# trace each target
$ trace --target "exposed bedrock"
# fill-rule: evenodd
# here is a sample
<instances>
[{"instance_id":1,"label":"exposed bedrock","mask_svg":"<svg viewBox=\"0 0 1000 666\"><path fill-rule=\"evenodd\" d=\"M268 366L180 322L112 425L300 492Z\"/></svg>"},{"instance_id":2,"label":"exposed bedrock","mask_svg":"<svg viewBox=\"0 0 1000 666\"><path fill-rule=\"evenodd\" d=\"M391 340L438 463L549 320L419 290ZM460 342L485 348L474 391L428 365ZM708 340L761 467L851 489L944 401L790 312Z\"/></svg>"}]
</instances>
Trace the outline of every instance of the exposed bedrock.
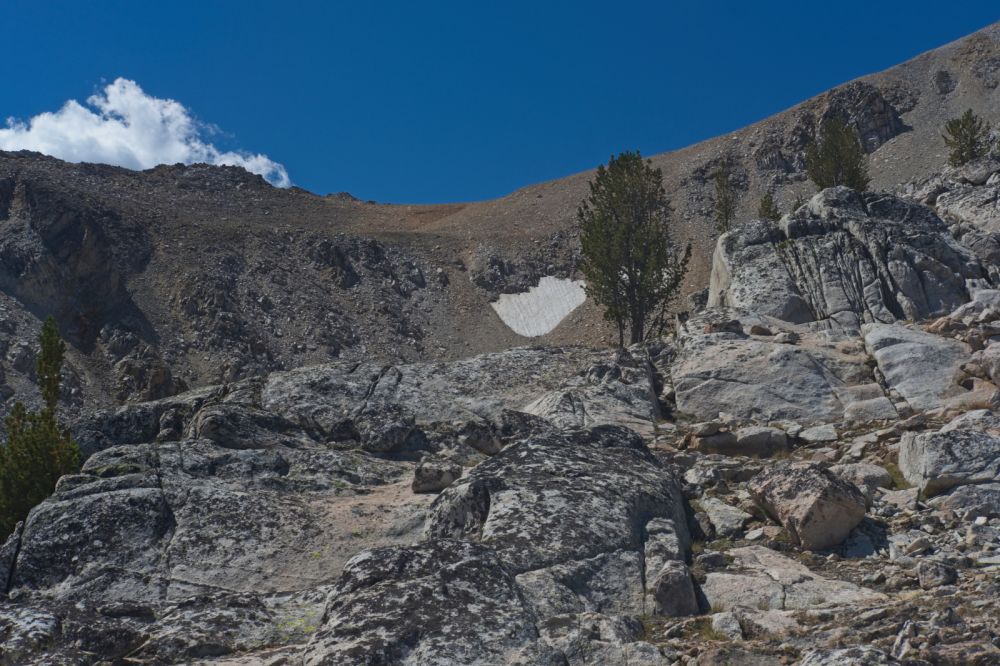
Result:
<instances>
[{"instance_id":1,"label":"exposed bedrock","mask_svg":"<svg viewBox=\"0 0 1000 666\"><path fill-rule=\"evenodd\" d=\"M950 237L946 224L928 208L889 195L857 192L846 188L832 188L815 195L808 203L776 222L751 221L720 238L714 257L709 296L709 306L728 305L791 322L856 329L864 322L891 323L900 320L918 320L950 312L969 298L966 280L983 279L988 274L974 253Z\"/></svg>"}]
</instances>

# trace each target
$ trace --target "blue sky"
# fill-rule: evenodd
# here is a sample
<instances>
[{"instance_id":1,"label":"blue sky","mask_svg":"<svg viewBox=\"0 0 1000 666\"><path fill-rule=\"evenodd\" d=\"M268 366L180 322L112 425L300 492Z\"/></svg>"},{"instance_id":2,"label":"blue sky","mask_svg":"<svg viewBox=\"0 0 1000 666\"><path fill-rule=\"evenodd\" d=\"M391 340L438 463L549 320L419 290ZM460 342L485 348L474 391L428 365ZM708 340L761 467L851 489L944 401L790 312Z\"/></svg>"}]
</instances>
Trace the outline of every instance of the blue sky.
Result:
<instances>
[{"instance_id":1,"label":"blue sky","mask_svg":"<svg viewBox=\"0 0 1000 666\"><path fill-rule=\"evenodd\" d=\"M365 199L413 203L473 200L500 196L522 186L591 168L621 150L638 149L649 155L734 130L854 77L883 69L1000 19L997 3L962 1L950 12L939 2L859 2L817 3L795 2L500 2L182 2L49 2L6 0L0 9L4 79L0 91L0 115L28 121L39 113L58 111L67 100L84 101L119 77L136 82L149 97L176 99L194 118L219 128L217 133L202 131L193 158L220 159L236 148L283 164L293 183L319 193L346 191Z\"/></svg>"}]
</instances>

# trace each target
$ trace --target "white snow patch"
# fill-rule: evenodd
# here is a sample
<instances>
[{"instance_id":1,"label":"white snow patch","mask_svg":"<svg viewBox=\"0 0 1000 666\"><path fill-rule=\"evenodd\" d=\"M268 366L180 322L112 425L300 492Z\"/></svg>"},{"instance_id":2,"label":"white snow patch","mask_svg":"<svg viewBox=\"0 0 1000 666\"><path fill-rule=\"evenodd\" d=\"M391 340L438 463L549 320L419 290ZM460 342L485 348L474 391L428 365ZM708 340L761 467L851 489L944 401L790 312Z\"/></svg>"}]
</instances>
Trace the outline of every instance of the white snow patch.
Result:
<instances>
[{"instance_id":1,"label":"white snow patch","mask_svg":"<svg viewBox=\"0 0 1000 666\"><path fill-rule=\"evenodd\" d=\"M549 333L569 314L586 300L584 282L548 276L541 278L538 285L527 292L516 294L501 294L498 301L490 304L503 322L516 333L525 337L536 337Z\"/></svg>"}]
</instances>

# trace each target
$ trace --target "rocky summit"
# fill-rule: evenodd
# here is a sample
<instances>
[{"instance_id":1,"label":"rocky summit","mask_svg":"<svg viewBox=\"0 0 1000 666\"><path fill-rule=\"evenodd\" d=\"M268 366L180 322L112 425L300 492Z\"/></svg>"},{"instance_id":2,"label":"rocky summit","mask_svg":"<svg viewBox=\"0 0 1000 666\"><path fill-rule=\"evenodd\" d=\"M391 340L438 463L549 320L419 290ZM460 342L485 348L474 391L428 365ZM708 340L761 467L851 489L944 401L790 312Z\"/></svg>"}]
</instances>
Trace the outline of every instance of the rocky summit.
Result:
<instances>
[{"instance_id":1,"label":"rocky summit","mask_svg":"<svg viewBox=\"0 0 1000 666\"><path fill-rule=\"evenodd\" d=\"M1000 159L990 155L956 168L919 142L936 140L941 118L976 102L995 114L1000 29L995 26L887 72L859 80L729 137L746 190L777 187L785 214L763 221L743 210L732 230L713 240L698 227L708 169L721 154L720 139L659 158L697 244L689 307L680 307L669 335L615 350L589 299L531 341L506 326L490 303L549 284L543 296L577 292L579 245L569 222L584 176L538 186L495 202L438 207L397 207L275 188L237 168L176 165L137 172L16 153L0 154L0 333L3 409L32 394L34 336L43 314L53 313L69 341L61 404L84 459L0 546L0 664L57 664L706 666L1000 664ZM829 114L845 114L868 150L874 178L870 193L830 187L790 206L790 195L803 191L803 133ZM517 306L519 322L535 307Z\"/></svg>"}]
</instances>

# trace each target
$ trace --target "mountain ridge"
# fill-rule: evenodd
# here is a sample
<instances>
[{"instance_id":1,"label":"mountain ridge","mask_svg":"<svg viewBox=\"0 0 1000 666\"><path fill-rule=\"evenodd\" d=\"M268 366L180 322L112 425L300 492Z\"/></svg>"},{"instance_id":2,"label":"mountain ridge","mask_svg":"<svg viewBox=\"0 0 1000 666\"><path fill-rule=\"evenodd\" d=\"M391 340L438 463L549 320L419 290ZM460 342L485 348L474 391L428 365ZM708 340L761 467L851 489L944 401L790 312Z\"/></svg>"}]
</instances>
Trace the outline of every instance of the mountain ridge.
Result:
<instances>
[{"instance_id":1,"label":"mountain ridge","mask_svg":"<svg viewBox=\"0 0 1000 666\"><path fill-rule=\"evenodd\" d=\"M574 279L579 258L574 217L592 170L524 187L497 199L470 203L419 205L369 203L341 195L316 195L297 188L278 189L236 167L163 165L140 172L104 165L70 164L35 153L0 153L0 212L6 219L0 241L10 262L1 276L10 306L29 320L55 313L75 349L71 364L93 366L81 375L81 391L90 386L97 402L156 397L165 392L329 359L368 356L389 360L452 359L532 342L559 344L611 344L615 337L589 299L550 334L528 340L507 329L488 305L500 293L524 292L545 275ZM1000 125L997 83L1000 78L1000 23L918 56L893 68L853 80L745 128L649 159L662 170L674 210L674 234L695 248L684 292L697 292L707 285L715 242L710 175L723 156L734 160L735 185L743 195L736 219L752 219L760 195L771 190L784 213L792 201L814 190L803 174L803 150L817 122L825 116L843 114L859 130L870 153L873 189L890 189L941 170L945 160L939 125L969 107ZM86 220L88 246L76 248L64 234L68 219Z\"/></svg>"}]
</instances>

